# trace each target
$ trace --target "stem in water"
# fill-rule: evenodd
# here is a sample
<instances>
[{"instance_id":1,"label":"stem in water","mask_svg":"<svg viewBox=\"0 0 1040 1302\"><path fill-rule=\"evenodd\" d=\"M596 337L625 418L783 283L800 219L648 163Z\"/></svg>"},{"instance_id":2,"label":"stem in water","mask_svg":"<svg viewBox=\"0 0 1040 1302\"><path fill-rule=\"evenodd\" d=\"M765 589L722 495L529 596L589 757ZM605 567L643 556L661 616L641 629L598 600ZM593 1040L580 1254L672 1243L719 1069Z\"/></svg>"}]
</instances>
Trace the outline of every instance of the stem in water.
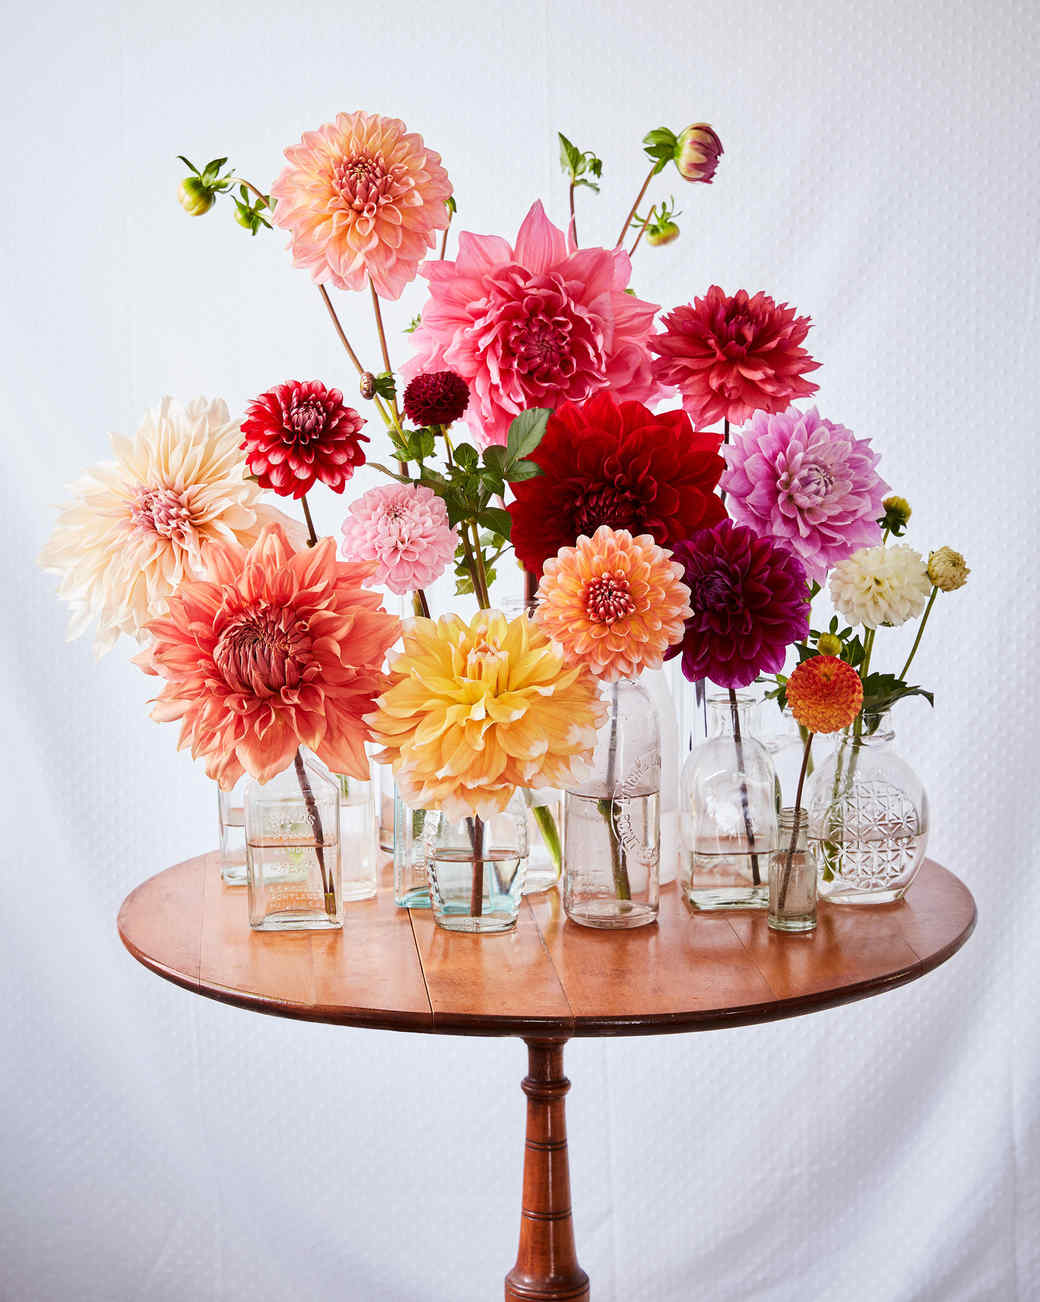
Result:
<instances>
[{"instance_id":1,"label":"stem in water","mask_svg":"<svg viewBox=\"0 0 1040 1302\"><path fill-rule=\"evenodd\" d=\"M472 845L473 861L470 908L470 916L479 917L483 915L484 850L485 826L483 821L478 815L466 820Z\"/></svg>"},{"instance_id":2,"label":"stem in water","mask_svg":"<svg viewBox=\"0 0 1040 1302\"><path fill-rule=\"evenodd\" d=\"M315 840L315 851L322 882L326 912L332 917L336 911L335 888L331 873L327 872L324 854L324 838L321 817L304 764L301 752L298 748L294 758L295 769Z\"/></svg>"},{"instance_id":3,"label":"stem in water","mask_svg":"<svg viewBox=\"0 0 1040 1302\"><path fill-rule=\"evenodd\" d=\"M597 807L606 824L609 839L613 877L617 899L631 900L631 887L614 819L615 791L618 742L618 688L616 682L611 684L611 710L607 762L606 784L608 796L597 801Z\"/></svg>"},{"instance_id":4,"label":"stem in water","mask_svg":"<svg viewBox=\"0 0 1040 1302\"><path fill-rule=\"evenodd\" d=\"M753 884L757 886L761 884L761 877L758 854L753 849L755 841L750 812L749 795L737 696L735 690L730 688L729 695L731 714L738 767L741 781L741 797L743 818L751 859Z\"/></svg>"}]
</instances>

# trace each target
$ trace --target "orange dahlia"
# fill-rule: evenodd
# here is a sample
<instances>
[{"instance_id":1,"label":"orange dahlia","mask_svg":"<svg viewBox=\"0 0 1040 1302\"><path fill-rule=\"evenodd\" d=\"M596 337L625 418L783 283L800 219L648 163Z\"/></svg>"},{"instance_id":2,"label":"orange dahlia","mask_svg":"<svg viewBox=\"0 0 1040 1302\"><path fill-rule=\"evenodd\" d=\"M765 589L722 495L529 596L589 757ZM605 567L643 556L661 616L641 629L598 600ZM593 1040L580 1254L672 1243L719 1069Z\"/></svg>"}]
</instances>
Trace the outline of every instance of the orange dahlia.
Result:
<instances>
[{"instance_id":1,"label":"orange dahlia","mask_svg":"<svg viewBox=\"0 0 1040 1302\"><path fill-rule=\"evenodd\" d=\"M443 810L450 817L488 817L504 808L517 787L564 788L591 757L605 713L597 682L582 665L567 664L563 650L549 641L545 632L523 614L511 620L498 611L479 611L468 624L454 613L434 620L419 618L405 622L403 650L390 662L390 685L367 720L384 750L377 758L392 767L403 798L411 807Z\"/></svg>"},{"instance_id":2,"label":"orange dahlia","mask_svg":"<svg viewBox=\"0 0 1040 1302\"><path fill-rule=\"evenodd\" d=\"M685 620L692 615L689 590L682 581L683 567L647 533L637 536L602 524L592 537L580 536L575 547L565 547L545 563L537 595L539 604L534 618L571 660L584 664L595 676L609 682L637 676L643 669L659 667L668 648L681 639Z\"/></svg>"},{"instance_id":3,"label":"orange dahlia","mask_svg":"<svg viewBox=\"0 0 1040 1302\"><path fill-rule=\"evenodd\" d=\"M837 657L818 655L803 662L793 671L787 683L787 699L795 720L812 733L832 733L848 727L859 713L863 703L863 687L859 675L852 666Z\"/></svg>"},{"instance_id":4,"label":"orange dahlia","mask_svg":"<svg viewBox=\"0 0 1040 1302\"><path fill-rule=\"evenodd\" d=\"M213 552L207 579L185 579L168 599L168 614L146 625L154 643L135 660L143 669L166 679L151 716L158 721L182 720L179 747L191 746L193 758L204 757L207 774L228 791L245 770L264 783L288 766L301 744L308 746L334 771L364 780L370 773L364 746L371 737L363 719L388 681L381 669L386 652L399 635L399 620L381 610L379 595L362 586L372 567L337 561L334 541L327 537L312 549L294 550L280 525L267 526L249 550L231 544Z\"/></svg>"}]
</instances>

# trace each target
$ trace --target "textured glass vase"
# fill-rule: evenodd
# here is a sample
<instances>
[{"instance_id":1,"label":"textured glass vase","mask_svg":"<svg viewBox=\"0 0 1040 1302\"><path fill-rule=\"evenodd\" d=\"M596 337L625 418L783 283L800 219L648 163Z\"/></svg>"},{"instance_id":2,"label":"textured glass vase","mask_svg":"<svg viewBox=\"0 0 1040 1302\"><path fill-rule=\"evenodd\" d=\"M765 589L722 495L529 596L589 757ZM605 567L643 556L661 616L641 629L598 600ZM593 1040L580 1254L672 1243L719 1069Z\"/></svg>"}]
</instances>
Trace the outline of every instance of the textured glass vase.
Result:
<instances>
[{"instance_id":1,"label":"textured glass vase","mask_svg":"<svg viewBox=\"0 0 1040 1302\"><path fill-rule=\"evenodd\" d=\"M806 798L810 839L816 843L821 895L835 904L878 904L900 900L923 862L928 833L928 804L924 787L912 768L895 751L887 714L863 714L854 726L838 736L834 749L818 765L808 783Z\"/></svg>"},{"instance_id":2,"label":"textured glass vase","mask_svg":"<svg viewBox=\"0 0 1040 1302\"><path fill-rule=\"evenodd\" d=\"M656 709L646 688L634 680L623 680L603 688L609 715L599 732L591 769L583 781L564 793L564 908L570 920L585 926L609 929L631 928L655 922L659 904L661 731Z\"/></svg>"},{"instance_id":3,"label":"textured glass vase","mask_svg":"<svg viewBox=\"0 0 1040 1302\"><path fill-rule=\"evenodd\" d=\"M500 933L515 927L524 886L528 852L527 810L519 793L512 798L505 811L484 820L475 817L456 819L436 811L425 812L422 840L423 859L428 875L431 901L437 925L447 930L475 933Z\"/></svg>"},{"instance_id":4,"label":"textured glass vase","mask_svg":"<svg viewBox=\"0 0 1040 1302\"><path fill-rule=\"evenodd\" d=\"M220 847L221 877L227 885L244 886L247 881L244 794L248 777L243 777L227 792L218 789L218 811Z\"/></svg>"},{"instance_id":5,"label":"textured glass vase","mask_svg":"<svg viewBox=\"0 0 1040 1302\"><path fill-rule=\"evenodd\" d=\"M683 767L680 798L683 869L680 881L690 903L698 909L766 908L768 903L768 879L770 856L776 845L779 790L770 753L755 734L756 704L750 697L727 695L708 698L709 737L692 750Z\"/></svg>"},{"instance_id":6,"label":"textured glass vase","mask_svg":"<svg viewBox=\"0 0 1040 1302\"><path fill-rule=\"evenodd\" d=\"M373 801L373 783L333 774L338 784L340 793L341 882L343 903L372 898L377 891L377 816Z\"/></svg>"},{"instance_id":7,"label":"textured glass vase","mask_svg":"<svg viewBox=\"0 0 1040 1302\"><path fill-rule=\"evenodd\" d=\"M778 843L770 858L769 881L768 927L779 932L802 933L813 930L817 924L817 868L815 858L807 839L808 817L805 808L781 810L778 825Z\"/></svg>"}]
</instances>

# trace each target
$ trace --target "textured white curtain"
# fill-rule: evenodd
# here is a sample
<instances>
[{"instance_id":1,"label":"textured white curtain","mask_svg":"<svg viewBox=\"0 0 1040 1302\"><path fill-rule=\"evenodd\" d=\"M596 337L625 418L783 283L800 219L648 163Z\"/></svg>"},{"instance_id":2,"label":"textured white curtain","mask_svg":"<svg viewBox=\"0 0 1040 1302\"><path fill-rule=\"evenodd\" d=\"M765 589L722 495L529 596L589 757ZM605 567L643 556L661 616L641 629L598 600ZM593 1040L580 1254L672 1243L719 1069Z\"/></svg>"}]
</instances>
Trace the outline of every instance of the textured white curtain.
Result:
<instances>
[{"instance_id":1,"label":"textured white curtain","mask_svg":"<svg viewBox=\"0 0 1040 1302\"><path fill-rule=\"evenodd\" d=\"M114 931L119 902L138 880L215 843L214 790L145 712L152 687L120 647L95 667L87 642L63 645L64 613L34 562L64 488L163 393L224 395L233 407L286 377L355 383L305 274L291 270L280 234L249 239L225 210L193 222L176 205L180 151L199 161L226 152L246 176L270 183L284 147L343 108L400 115L442 153L457 187L461 227L512 235L534 196L565 219L556 130L605 157L603 196L580 195L582 237L610 241L645 172L638 140L652 126L710 120L727 148L714 187L665 180L683 208L679 243L639 252L634 280L642 295L670 307L711 284L767 291L813 315L821 410L882 447L885 478L913 501L913 544L963 549L974 572L965 591L941 600L915 667L938 703L904 702L896 715L902 749L926 779L935 818L930 852L965 878L980 901L980 927L962 954L920 983L851 1007L755 1029L569 1046L571 1145L579 1252L598 1300L957 1302L1038 1297L1038 1063L1034 643L1036 623L1038 234L1037 8L1014 0L737 3L450 3L164 4L34 4L8 10L0 56L4 102L3 422L5 849L3 869L0 1296L13 1302L242 1301L477 1302L497 1295L516 1248L525 1054L519 1042L428 1038L279 1022L194 998L147 973L125 954ZM341 298L345 323L368 358L375 348L365 300ZM388 314L396 358L422 295L419 285ZM338 501L316 498L320 526L338 528ZM907 640L895 632L883 638L893 669Z\"/></svg>"}]
</instances>

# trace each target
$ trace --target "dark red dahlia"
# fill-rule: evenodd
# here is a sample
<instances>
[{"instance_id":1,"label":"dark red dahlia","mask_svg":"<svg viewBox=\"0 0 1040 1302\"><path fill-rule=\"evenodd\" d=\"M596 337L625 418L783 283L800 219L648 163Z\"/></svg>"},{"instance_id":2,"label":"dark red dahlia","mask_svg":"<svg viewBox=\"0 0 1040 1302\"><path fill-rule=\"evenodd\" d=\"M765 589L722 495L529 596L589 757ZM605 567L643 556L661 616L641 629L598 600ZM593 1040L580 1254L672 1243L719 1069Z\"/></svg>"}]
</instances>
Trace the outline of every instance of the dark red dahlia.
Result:
<instances>
[{"instance_id":1,"label":"dark red dahlia","mask_svg":"<svg viewBox=\"0 0 1040 1302\"><path fill-rule=\"evenodd\" d=\"M751 297L744 290L728 297L719 286L712 286L704 297L696 299L692 305L678 306L662 318L665 331L650 338L649 349L658 355L653 364L653 378L680 391L684 408L696 424L712 424L723 419L740 425L756 411L784 412L794 400L813 394L819 387L803 377L820 366L801 345L811 324L810 317L796 317L795 310L761 292Z\"/></svg>"},{"instance_id":2,"label":"dark red dahlia","mask_svg":"<svg viewBox=\"0 0 1040 1302\"><path fill-rule=\"evenodd\" d=\"M357 467L366 462L361 443L369 440L360 431L365 421L356 410L345 405L341 392L316 381L304 382L290 381L260 395L248 407L241 429L248 468L262 487L283 496L302 497L318 479L336 492L342 492Z\"/></svg>"},{"instance_id":3,"label":"dark red dahlia","mask_svg":"<svg viewBox=\"0 0 1040 1302\"><path fill-rule=\"evenodd\" d=\"M466 410L469 400L469 390L464 380L453 371L446 370L418 375L410 381L404 392L404 408L407 418L416 426L448 425L461 418Z\"/></svg>"},{"instance_id":4,"label":"dark red dahlia","mask_svg":"<svg viewBox=\"0 0 1040 1302\"><path fill-rule=\"evenodd\" d=\"M684 566L683 580L690 589L691 618L687 620L682 641L667 652L667 659L682 653L682 672L691 682L706 678L724 688L743 688L761 674L781 671L789 644L807 637L809 626L809 587L802 561L785 548L727 519L673 547L674 559Z\"/></svg>"},{"instance_id":5,"label":"dark red dahlia","mask_svg":"<svg viewBox=\"0 0 1040 1302\"><path fill-rule=\"evenodd\" d=\"M580 535L591 536L600 525L651 535L660 546L668 546L725 517L725 507L714 492L724 465L719 453L719 435L694 431L687 415L680 410L655 414L638 401L618 402L608 389L581 403L563 403L549 420L544 439L530 457L541 467L542 475L514 485L515 499L508 507L513 523L511 540L523 567L539 576L544 562L565 546L573 546Z\"/></svg>"}]
</instances>

